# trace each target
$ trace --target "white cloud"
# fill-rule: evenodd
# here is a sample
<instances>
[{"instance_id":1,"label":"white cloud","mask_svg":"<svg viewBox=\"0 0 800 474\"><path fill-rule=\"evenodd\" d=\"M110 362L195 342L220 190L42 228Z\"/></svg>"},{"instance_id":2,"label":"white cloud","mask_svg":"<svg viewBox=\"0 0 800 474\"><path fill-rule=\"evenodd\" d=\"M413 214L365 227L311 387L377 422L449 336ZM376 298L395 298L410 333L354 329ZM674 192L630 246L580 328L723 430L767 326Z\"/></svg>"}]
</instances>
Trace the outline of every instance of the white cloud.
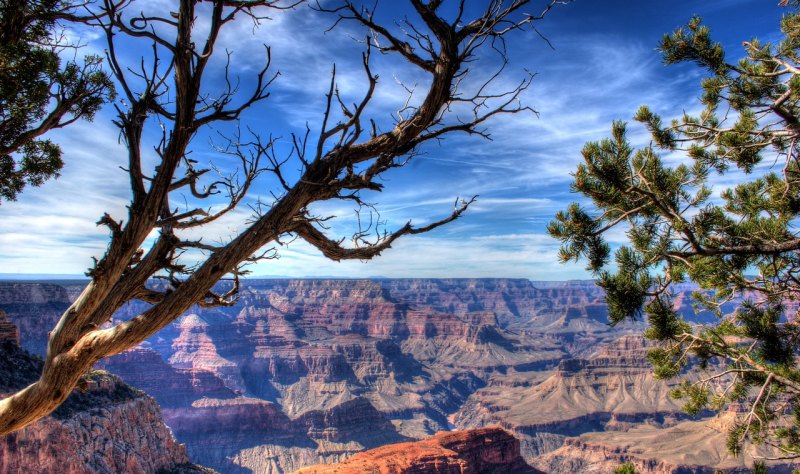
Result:
<instances>
[{"instance_id":1,"label":"white cloud","mask_svg":"<svg viewBox=\"0 0 800 474\"><path fill-rule=\"evenodd\" d=\"M16 202L4 202L0 207L0 260L3 272L80 273L90 266L92 255L99 257L106 245L107 229L95 226L95 222L107 211L119 221L125 214L125 204L129 194L126 174L118 168L125 163L125 150L116 142L117 130L107 123L78 122L69 128L51 135L62 147L66 164L59 179L49 181L39 188L27 188Z\"/></svg>"},{"instance_id":2,"label":"white cloud","mask_svg":"<svg viewBox=\"0 0 800 474\"><path fill-rule=\"evenodd\" d=\"M519 234L473 237L465 234L459 239L443 238L432 234L424 236L410 236L403 238L380 256L368 262L351 261L333 262L320 259L316 250L301 242L296 242L280 250L280 260L264 262L253 268L255 276L360 276L411 277L516 277L548 280L548 279L589 278L587 273L578 272L557 263L557 243L544 234Z\"/></svg>"},{"instance_id":3,"label":"white cloud","mask_svg":"<svg viewBox=\"0 0 800 474\"><path fill-rule=\"evenodd\" d=\"M557 242L546 235L544 228L555 212L578 198L567 189L584 143L607 137L613 119L628 119L643 102L668 119L692 108L698 81L697 70L676 68L665 73L653 44L644 43L635 29L621 28L613 34L584 27L561 30L557 16L545 21L558 50L549 52L533 34L510 41L511 64L496 90L511 89L527 69L540 73L521 99L540 113L500 116L486 123L494 141L454 134L439 144L428 144L405 168L386 173L384 193L365 193L365 201L375 202L389 231L411 220L419 226L449 215L456 197L480 196L463 218L428 235L403 238L383 256L371 262L329 262L300 241L281 249L281 259L258 265L256 273L298 276L517 276L538 279L586 278L582 264L561 265L556 262ZM126 164L126 150L117 143L118 131L109 123L110 109L93 123L79 122L53 135L64 147L66 166L62 178L25 192L18 202L0 204L0 272L81 273L106 248L108 231L93 224L106 211L121 220L129 194L127 176L119 167ZM268 12L271 17L256 29L248 19L223 30L206 91L212 94L223 86L224 50L232 51L232 70L240 78L242 95L249 94L253 76L265 62L264 42L272 47L273 71L282 73L271 89L273 96L244 115L245 124L281 138L280 149L286 151L290 132L319 127L332 66L336 63L338 88L347 102L359 100L366 84L360 62L362 30L347 22L324 34L334 19L303 6L288 12ZM406 94L398 82L424 89L428 77L400 61L376 53L373 58L374 71L382 76L369 112L382 128L391 125L392 115L405 102ZM241 231L250 211L244 207L205 229L186 234L209 242L226 241ZM328 202L314 207L316 213L341 217L330 224L333 235L350 236L354 225L352 203ZM207 137L226 127L198 136L191 148L202 165L219 158L207 147ZM127 64L138 64L138 56L145 50L143 41L121 41L120 59ZM136 0L133 8L161 13L177 9L169 0ZM89 31L70 33L88 40L91 52L105 48ZM485 77L496 57L471 64L475 73ZM643 129L630 126L630 138L638 146L648 143ZM147 130L146 162L153 164L153 130ZM267 180L252 190L271 201ZM622 227L608 236L614 244L626 241ZM607 18L592 18L593 22L614 21L615 13L609 6ZM474 88L478 78L464 82L465 89ZM720 184L735 184L736 176L731 176Z\"/></svg>"}]
</instances>

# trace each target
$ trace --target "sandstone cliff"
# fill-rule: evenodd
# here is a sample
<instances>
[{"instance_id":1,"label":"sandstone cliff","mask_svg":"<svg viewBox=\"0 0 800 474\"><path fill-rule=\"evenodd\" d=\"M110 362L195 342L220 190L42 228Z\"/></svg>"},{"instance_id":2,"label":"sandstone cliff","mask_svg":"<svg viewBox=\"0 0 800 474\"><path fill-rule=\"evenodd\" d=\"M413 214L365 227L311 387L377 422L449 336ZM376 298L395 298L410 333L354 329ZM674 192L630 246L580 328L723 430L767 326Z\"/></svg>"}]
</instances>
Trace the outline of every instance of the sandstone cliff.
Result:
<instances>
[{"instance_id":1,"label":"sandstone cliff","mask_svg":"<svg viewBox=\"0 0 800 474\"><path fill-rule=\"evenodd\" d=\"M663 381L655 379L646 358L648 343L640 336L623 336L588 359L563 359L551 374L533 386L515 386L495 385L476 391L452 418L458 428L480 427L489 424L498 424L513 431L523 442L523 454L530 463L541 454L560 447L567 437L593 431L623 430L642 423L657 425L671 425L685 418L680 402L669 397L670 386Z\"/></svg>"},{"instance_id":2,"label":"sandstone cliff","mask_svg":"<svg viewBox=\"0 0 800 474\"><path fill-rule=\"evenodd\" d=\"M21 430L0 438L0 472L17 473L27 472L78 473L107 473L134 472L138 473L171 472L210 472L189 464L185 448L176 441L161 419L159 407L152 398L120 381L118 377L102 372L95 372L88 377L86 390L75 392L51 415ZM41 369L41 361L23 350L17 345L16 332L0 310L0 397L24 387L36 379Z\"/></svg>"},{"instance_id":3,"label":"sandstone cliff","mask_svg":"<svg viewBox=\"0 0 800 474\"><path fill-rule=\"evenodd\" d=\"M506 473L533 474L540 472L527 465L520 455L519 442L507 432L501 429L492 427L466 431L444 432L420 441L388 445L355 455L346 461L336 464L312 466L299 470L296 474L363 474L367 473L384 474L498 474Z\"/></svg>"}]
</instances>

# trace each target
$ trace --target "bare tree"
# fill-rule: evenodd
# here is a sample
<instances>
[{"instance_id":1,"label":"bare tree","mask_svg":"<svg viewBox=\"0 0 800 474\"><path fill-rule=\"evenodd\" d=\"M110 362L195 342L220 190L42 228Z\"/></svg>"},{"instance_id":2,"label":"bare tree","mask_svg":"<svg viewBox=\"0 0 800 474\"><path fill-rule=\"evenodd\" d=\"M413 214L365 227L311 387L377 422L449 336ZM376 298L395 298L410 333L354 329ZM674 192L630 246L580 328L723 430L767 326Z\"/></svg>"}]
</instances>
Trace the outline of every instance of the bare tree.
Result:
<instances>
[{"instance_id":1,"label":"bare tree","mask_svg":"<svg viewBox=\"0 0 800 474\"><path fill-rule=\"evenodd\" d=\"M222 53L215 46L222 29L237 20L263 21L267 12L297 6L266 0L180 0L177 11L161 17L132 12L132 0L104 0L83 19L106 33L109 65L123 97L116 121L128 151L126 167L132 193L127 217L121 222L106 213L97 223L110 229L109 248L88 273L92 280L51 331L41 379L0 402L0 433L12 432L52 412L68 395L94 363L140 343L196 304L207 306L232 304L246 263L273 256L268 249L289 239L303 239L332 260L373 258L402 236L426 232L459 218L473 200L460 200L448 216L423 228L407 224L392 232L375 232L375 225L358 225L349 247L326 233L325 218L312 214L312 204L330 200L347 200L364 209L361 192L382 190L378 177L387 170L403 166L425 142L436 141L455 131L489 136L483 122L494 116L533 110L518 103L519 96L530 84L530 75L509 90L497 92L493 86L505 66L504 39L511 32L533 28L533 24L561 1L551 0L537 7L537 15L524 12L533 2L529 0L488 1L474 19L465 19L466 0L448 6L449 17L443 13L442 0L409 0L416 16L390 27L377 23L373 9L346 0L335 7L316 5L315 10L332 16L334 24L354 21L367 29L363 66L366 88L360 101L347 105L337 90L336 73L332 75L318 136L307 131L292 137L293 149L283 156L259 133L233 134L218 151L239 165L238 174L203 183L209 170L200 168L186 153L200 130L217 122L237 121L244 110L268 97L267 89L276 76L269 72L269 48L266 52L266 65L256 75L251 93L242 95L225 67L226 84L214 97L201 87L212 58ZM370 52L402 56L408 66L430 76L429 85L418 106L407 104L389 131L381 131L365 113L379 82L370 68ZM237 207L260 174L271 173L278 185L269 203L260 203L240 234L228 242L217 245L186 237L188 230L204 227ZM481 48L494 48L504 59L498 71L467 94L458 87L470 76L468 66ZM120 37L144 38L153 44L151 58L134 66L123 65L117 51ZM145 171L143 157L143 130L147 123L160 125L164 131L155 147L157 164ZM127 321L108 324L116 310L133 299L149 303L151 307ZM220 192L229 199L222 208L175 206L181 192L201 202ZM289 161L300 165L302 175L294 181L284 172ZM203 259L187 264L182 253L204 251ZM229 280L226 291L215 291L221 278ZM154 231L158 234L148 249L143 248ZM195 28L202 13L204 29ZM147 284L161 278L162 285Z\"/></svg>"}]
</instances>

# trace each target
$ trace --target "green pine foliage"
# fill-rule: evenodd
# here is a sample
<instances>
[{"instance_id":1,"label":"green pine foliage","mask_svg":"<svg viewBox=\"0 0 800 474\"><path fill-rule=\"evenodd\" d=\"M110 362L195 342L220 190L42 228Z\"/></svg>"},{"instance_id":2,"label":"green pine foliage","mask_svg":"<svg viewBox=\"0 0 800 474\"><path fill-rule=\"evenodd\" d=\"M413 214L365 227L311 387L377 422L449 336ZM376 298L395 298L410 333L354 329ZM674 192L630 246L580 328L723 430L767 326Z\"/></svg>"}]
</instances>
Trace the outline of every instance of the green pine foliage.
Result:
<instances>
[{"instance_id":1,"label":"green pine foliage","mask_svg":"<svg viewBox=\"0 0 800 474\"><path fill-rule=\"evenodd\" d=\"M699 18L692 18L687 26L664 36L659 47L667 64L691 62L706 70L708 76L702 80L702 110L697 116L686 114L668 122L644 105L632 117L652 134L651 145L636 150L625 137L629 125L620 121L612 123L610 138L586 144L571 188L592 201L589 208L574 203L557 215L547 230L562 243L560 257L563 262L585 259L605 291L611 324L644 318L650 323L645 336L664 343L649 356L658 378L677 377L690 362L714 370L699 382L679 384L672 395L685 400L687 411L719 410L731 403L744 403L748 408L730 434L728 449L738 453L744 441L775 443L784 456L800 456L800 371L797 361L800 332L797 310L800 290L800 20L797 2L789 2L780 24L783 39L775 44L752 39L743 43L745 56L733 64ZM695 308L714 312L718 318L716 324L698 325L688 323L675 311L671 291L673 284L690 281L698 284L701 290L695 293ZM629 243L613 251L603 236L615 226L625 226ZM713 184L720 176L739 183L723 190ZM661 158L667 153L684 157L677 166L669 165ZM721 308L728 302L739 302L737 311L727 313Z\"/></svg>"},{"instance_id":2,"label":"green pine foliage","mask_svg":"<svg viewBox=\"0 0 800 474\"><path fill-rule=\"evenodd\" d=\"M64 43L60 30L60 21L80 21L72 12L75 8L70 0L0 0L0 200L14 200L26 185L39 186L47 179L57 176L63 166L62 153L58 145L40 137L49 130L62 127L80 118L92 119L101 106L115 96L112 80L101 68L101 57L86 56L82 63L61 60L60 53L67 52L79 46Z\"/></svg>"},{"instance_id":3,"label":"green pine foliage","mask_svg":"<svg viewBox=\"0 0 800 474\"><path fill-rule=\"evenodd\" d=\"M637 471L632 463L625 463L616 468L613 472L613 474L638 474L638 471Z\"/></svg>"}]
</instances>

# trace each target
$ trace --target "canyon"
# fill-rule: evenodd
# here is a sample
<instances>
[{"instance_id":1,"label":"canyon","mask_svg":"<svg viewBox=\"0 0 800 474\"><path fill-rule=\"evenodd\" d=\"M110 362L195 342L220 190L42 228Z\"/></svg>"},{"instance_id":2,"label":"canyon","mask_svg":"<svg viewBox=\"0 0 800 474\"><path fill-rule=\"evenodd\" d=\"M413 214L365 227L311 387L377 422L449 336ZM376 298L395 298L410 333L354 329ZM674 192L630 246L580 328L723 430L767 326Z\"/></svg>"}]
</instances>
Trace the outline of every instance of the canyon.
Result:
<instances>
[{"instance_id":1,"label":"canyon","mask_svg":"<svg viewBox=\"0 0 800 474\"><path fill-rule=\"evenodd\" d=\"M211 471L190 463L185 447L177 442L161 418L159 407L153 398L121 381L117 376L96 371L85 377L85 387L76 391L52 414L23 429L0 438L0 472L47 472L68 474L137 472L146 473L203 474ZM42 364L41 360L20 348L18 330L6 317L4 312L0 310L0 397L26 386L38 377Z\"/></svg>"},{"instance_id":2,"label":"canyon","mask_svg":"<svg viewBox=\"0 0 800 474\"><path fill-rule=\"evenodd\" d=\"M684 451L670 453L657 443L688 436L710 441L724 423L707 412L693 419L683 413L680 402L669 397L670 384L655 379L645 358L649 345L641 336L641 322L608 326L602 291L591 282L540 282L518 279L439 279L312 280L246 279L234 306L206 309L194 308L141 345L97 365L156 399L164 419L192 461L226 473L289 473L310 465L339 463L354 459L392 459L391 451L369 451L435 437L418 449L432 453L444 446L436 433L498 426L515 437L520 456L533 472L585 472L596 464L600 473L625 462L634 462L640 472L677 472L687 467L735 472L752 466L752 452L741 458L725 457L724 444L709 441L701 446L675 441ZM42 354L47 332L81 290L83 282L0 283L0 307L20 329L20 344L29 351ZM688 285L678 301L684 314L697 323L709 317L692 313ZM134 316L147 306L132 302L115 315L117 322Z\"/></svg>"}]
</instances>

